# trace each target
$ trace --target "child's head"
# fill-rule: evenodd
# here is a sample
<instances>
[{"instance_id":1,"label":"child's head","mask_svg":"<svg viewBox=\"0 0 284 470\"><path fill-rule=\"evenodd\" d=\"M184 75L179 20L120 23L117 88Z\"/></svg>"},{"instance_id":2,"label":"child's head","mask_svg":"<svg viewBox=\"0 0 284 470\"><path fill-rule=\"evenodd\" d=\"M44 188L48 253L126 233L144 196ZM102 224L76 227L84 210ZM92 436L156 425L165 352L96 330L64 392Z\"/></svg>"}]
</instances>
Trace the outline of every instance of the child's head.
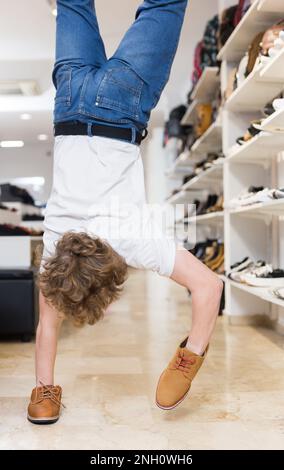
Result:
<instances>
[{"instance_id":1,"label":"child's head","mask_svg":"<svg viewBox=\"0 0 284 470\"><path fill-rule=\"evenodd\" d=\"M93 324L99 320L110 303L119 297L127 272L127 266L124 260L105 242L97 238L93 238L84 233L67 232L57 243L55 254L43 262L43 270L39 276L39 286L47 302L66 317L72 320L75 325L80 326L86 323Z\"/></svg>"}]
</instances>

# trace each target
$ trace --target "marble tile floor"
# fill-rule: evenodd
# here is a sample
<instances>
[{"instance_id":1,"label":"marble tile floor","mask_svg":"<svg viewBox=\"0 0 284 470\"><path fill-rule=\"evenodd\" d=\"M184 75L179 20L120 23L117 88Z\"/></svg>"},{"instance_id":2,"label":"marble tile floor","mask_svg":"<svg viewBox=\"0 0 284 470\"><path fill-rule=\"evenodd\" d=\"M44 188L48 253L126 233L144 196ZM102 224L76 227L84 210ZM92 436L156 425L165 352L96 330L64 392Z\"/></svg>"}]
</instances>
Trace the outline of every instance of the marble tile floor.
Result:
<instances>
[{"instance_id":1,"label":"marble tile floor","mask_svg":"<svg viewBox=\"0 0 284 470\"><path fill-rule=\"evenodd\" d=\"M172 355L178 343L184 336L190 323L190 303L185 290L151 273L133 272L128 280L123 297L109 309L103 321L93 327L76 329L66 323L63 328L59 347L56 371L57 382L63 386L65 408L59 422L51 426L35 426L26 421L26 408L30 391L34 384L33 369L33 344L23 344L19 342L0 342L0 449L161 449L284 449L284 339L259 328L229 326L225 318L219 318L208 358L194 383L191 393L185 402L175 410L167 412L158 409L154 402L155 386L160 373Z\"/></svg>"}]
</instances>

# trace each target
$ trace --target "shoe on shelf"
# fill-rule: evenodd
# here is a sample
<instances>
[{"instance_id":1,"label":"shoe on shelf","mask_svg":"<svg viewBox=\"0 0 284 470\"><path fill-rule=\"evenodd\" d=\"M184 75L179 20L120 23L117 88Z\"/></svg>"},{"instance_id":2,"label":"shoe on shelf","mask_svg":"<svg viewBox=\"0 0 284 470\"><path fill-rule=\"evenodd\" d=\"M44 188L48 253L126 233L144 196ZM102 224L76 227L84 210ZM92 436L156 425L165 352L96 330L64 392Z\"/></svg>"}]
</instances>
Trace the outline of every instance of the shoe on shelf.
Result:
<instances>
[{"instance_id":1,"label":"shoe on shelf","mask_svg":"<svg viewBox=\"0 0 284 470\"><path fill-rule=\"evenodd\" d=\"M43 386L36 387L32 390L31 397L28 409L27 419L31 422L35 424L50 424L54 423L59 420L61 405L64 406L61 402L62 390L60 386L46 385L41 385Z\"/></svg>"},{"instance_id":2,"label":"shoe on shelf","mask_svg":"<svg viewBox=\"0 0 284 470\"><path fill-rule=\"evenodd\" d=\"M258 187L252 186L250 186L248 190L245 190L240 193L237 197L233 198L229 201L228 206L230 208L238 207L242 205L245 205L247 200L256 193L264 189L264 187L262 186Z\"/></svg>"},{"instance_id":3,"label":"shoe on shelf","mask_svg":"<svg viewBox=\"0 0 284 470\"><path fill-rule=\"evenodd\" d=\"M223 261L220 265L215 271L217 274L221 275L225 275L225 266L224 259Z\"/></svg>"},{"instance_id":4,"label":"shoe on shelf","mask_svg":"<svg viewBox=\"0 0 284 470\"><path fill-rule=\"evenodd\" d=\"M276 98L272 103L272 105L275 111L277 111L281 109L284 109L284 98Z\"/></svg>"},{"instance_id":5,"label":"shoe on shelf","mask_svg":"<svg viewBox=\"0 0 284 470\"><path fill-rule=\"evenodd\" d=\"M252 259L248 257L245 257L244 259L231 265L231 269L230 273L235 272L241 271L248 268L248 267L253 265L254 264Z\"/></svg>"},{"instance_id":6,"label":"shoe on shelf","mask_svg":"<svg viewBox=\"0 0 284 470\"><path fill-rule=\"evenodd\" d=\"M278 50L282 50L284 47L284 39L279 36L276 40L275 38L274 44L274 48Z\"/></svg>"},{"instance_id":7,"label":"shoe on shelf","mask_svg":"<svg viewBox=\"0 0 284 470\"><path fill-rule=\"evenodd\" d=\"M261 268L255 272L245 274L242 276L243 282L249 285L257 287L284 287L284 270L278 269L273 270L270 265L266 265L272 269L266 270L262 273Z\"/></svg>"},{"instance_id":8,"label":"shoe on shelf","mask_svg":"<svg viewBox=\"0 0 284 470\"><path fill-rule=\"evenodd\" d=\"M216 240L215 239L212 243L207 245L204 255L201 260L203 263L208 264L206 263L213 259L218 255L218 241Z\"/></svg>"},{"instance_id":9,"label":"shoe on shelf","mask_svg":"<svg viewBox=\"0 0 284 470\"><path fill-rule=\"evenodd\" d=\"M284 41L284 30L282 30L281 32L280 30L279 37L280 39Z\"/></svg>"},{"instance_id":10,"label":"shoe on shelf","mask_svg":"<svg viewBox=\"0 0 284 470\"><path fill-rule=\"evenodd\" d=\"M196 212L196 215L201 215L206 213L207 209L215 205L218 199L218 196L215 194L210 194L206 200L200 203L200 204Z\"/></svg>"},{"instance_id":11,"label":"shoe on shelf","mask_svg":"<svg viewBox=\"0 0 284 470\"><path fill-rule=\"evenodd\" d=\"M271 293L279 299L282 300L284 300L284 286L279 288L278 288L271 291Z\"/></svg>"},{"instance_id":12,"label":"shoe on shelf","mask_svg":"<svg viewBox=\"0 0 284 470\"><path fill-rule=\"evenodd\" d=\"M205 257L209 256L209 251L211 248L211 257L213 254L212 247L215 243L217 246L217 239L207 239L206 241L200 242L197 243L193 250L190 250L192 254L196 256L199 259L203 261L205 258Z\"/></svg>"},{"instance_id":13,"label":"shoe on shelf","mask_svg":"<svg viewBox=\"0 0 284 470\"><path fill-rule=\"evenodd\" d=\"M171 410L178 406L186 397L191 387L192 382L203 363L208 350L208 346L202 357L190 351L186 346L188 338L186 338L180 345L172 359L165 370L164 370L159 379L156 392L156 403L159 408L166 410Z\"/></svg>"},{"instance_id":14,"label":"shoe on shelf","mask_svg":"<svg viewBox=\"0 0 284 470\"><path fill-rule=\"evenodd\" d=\"M241 282L239 283L245 282L242 277L246 274L248 274L258 272L259 268L263 270L260 272L268 272L271 268L271 266L267 267L267 265L264 261L260 260L255 263L255 262L248 263L247 267L243 267L242 269L236 270L232 270L228 275L228 277L232 280L236 282Z\"/></svg>"},{"instance_id":15,"label":"shoe on shelf","mask_svg":"<svg viewBox=\"0 0 284 470\"><path fill-rule=\"evenodd\" d=\"M216 271L220 266L224 264L224 244L222 243L221 242L218 246L218 251L217 256L213 259L207 262L207 265L211 270Z\"/></svg>"},{"instance_id":16,"label":"shoe on shelf","mask_svg":"<svg viewBox=\"0 0 284 470\"><path fill-rule=\"evenodd\" d=\"M239 145L243 145L254 137L261 132L261 129L259 129L259 124L260 126L261 122L260 120L255 120L251 122L251 124L244 135L245 136L240 137L236 140Z\"/></svg>"},{"instance_id":17,"label":"shoe on shelf","mask_svg":"<svg viewBox=\"0 0 284 470\"><path fill-rule=\"evenodd\" d=\"M254 204L258 203L262 203L269 202L276 199L284 199L284 188L279 189L259 188L250 187L249 190L242 193L236 198L233 198L229 203L229 208L235 208Z\"/></svg>"},{"instance_id":18,"label":"shoe on shelf","mask_svg":"<svg viewBox=\"0 0 284 470\"><path fill-rule=\"evenodd\" d=\"M216 212L223 211L224 205L224 199L223 195L220 195L217 200L215 204L214 205L209 207L206 211L206 213Z\"/></svg>"}]
</instances>

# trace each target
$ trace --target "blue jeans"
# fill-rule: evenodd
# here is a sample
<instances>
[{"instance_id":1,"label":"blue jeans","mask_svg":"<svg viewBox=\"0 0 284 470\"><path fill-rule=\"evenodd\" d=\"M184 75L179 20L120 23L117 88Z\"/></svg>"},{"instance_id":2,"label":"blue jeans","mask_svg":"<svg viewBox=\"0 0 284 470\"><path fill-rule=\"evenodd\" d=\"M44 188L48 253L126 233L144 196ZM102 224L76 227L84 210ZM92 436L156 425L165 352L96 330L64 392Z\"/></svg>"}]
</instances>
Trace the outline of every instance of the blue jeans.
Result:
<instances>
[{"instance_id":1,"label":"blue jeans","mask_svg":"<svg viewBox=\"0 0 284 470\"><path fill-rule=\"evenodd\" d=\"M138 9L135 22L126 33L114 55L107 60L104 44L100 34L94 3L94 0L57 0L58 13L57 20L56 59L53 75L53 82L57 90L55 101L54 123L78 120L87 123L103 123L120 127L126 127L140 131L146 129L151 111L157 104L163 89L168 80L172 64L177 48L187 4L187 0L145 0Z\"/></svg>"}]
</instances>

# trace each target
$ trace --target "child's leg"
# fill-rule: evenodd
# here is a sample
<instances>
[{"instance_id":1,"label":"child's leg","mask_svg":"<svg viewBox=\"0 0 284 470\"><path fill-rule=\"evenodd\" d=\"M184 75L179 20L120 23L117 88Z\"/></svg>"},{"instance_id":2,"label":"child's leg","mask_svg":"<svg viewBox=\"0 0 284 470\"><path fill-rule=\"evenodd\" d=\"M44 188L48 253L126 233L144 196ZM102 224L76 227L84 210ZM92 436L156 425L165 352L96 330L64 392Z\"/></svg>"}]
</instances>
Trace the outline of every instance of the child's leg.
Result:
<instances>
[{"instance_id":1,"label":"child's leg","mask_svg":"<svg viewBox=\"0 0 284 470\"><path fill-rule=\"evenodd\" d=\"M175 265L171 278L178 283L190 290L192 297L192 323L188 341L188 348L198 355L202 355L208 344L212 335L216 320L219 310L223 287L222 281L208 268L189 252L185 250L177 250Z\"/></svg>"},{"instance_id":2,"label":"child's leg","mask_svg":"<svg viewBox=\"0 0 284 470\"><path fill-rule=\"evenodd\" d=\"M50 306L46 302L44 296L40 292L40 316L36 336L36 386L47 385L54 385L54 369L57 347L57 343L58 335L62 321L62 317Z\"/></svg>"},{"instance_id":3,"label":"child's leg","mask_svg":"<svg viewBox=\"0 0 284 470\"><path fill-rule=\"evenodd\" d=\"M55 80L58 69L63 65L72 66L79 66L91 65L99 69L107 60L104 45L100 33L94 4L94 0L57 0L57 17L56 40L56 59L53 76Z\"/></svg>"},{"instance_id":4,"label":"child's leg","mask_svg":"<svg viewBox=\"0 0 284 470\"><path fill-rule=\"evenodd\" d=\"M188 0L145 0L138 9L136 15L136 20L125 35L113 57L109 60L119 60L129 65L144 82L148 88L148 92L146 102L142 102L142 107L148 111L155 106L168 79L170 74L172 64L176 53Z\"/></svg>"}]
</instances>

